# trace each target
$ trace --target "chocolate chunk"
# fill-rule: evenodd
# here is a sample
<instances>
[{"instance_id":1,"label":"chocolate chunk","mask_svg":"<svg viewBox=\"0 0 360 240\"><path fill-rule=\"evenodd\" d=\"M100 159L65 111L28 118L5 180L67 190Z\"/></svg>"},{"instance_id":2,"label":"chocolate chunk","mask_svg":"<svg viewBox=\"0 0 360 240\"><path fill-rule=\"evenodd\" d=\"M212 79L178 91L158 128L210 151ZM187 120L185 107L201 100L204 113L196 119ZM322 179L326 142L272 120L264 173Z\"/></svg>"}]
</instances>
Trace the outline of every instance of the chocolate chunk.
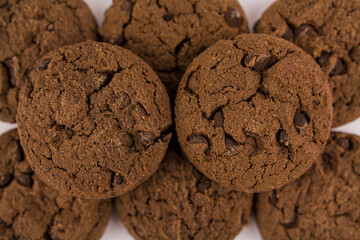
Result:
<instances>
[{"instance_id":1,"label":"chocolate chunk","mask_svg":"<svg viewBox=\"0 0 360 240\"><path fill-rule=\"evenodd\" d=\"M146 147L154 143L155 139L155 135L151 132L145 131L141 131L136 134L134 140L137 146L141 146Z\"/></svg>"},{"instance_id":2,"label":"chocolate chunk","mask_svg":"<svg viewBox=\"0 0 360 240\"><path fill-rule=\"evenodd\" d=\"M208 143L207 139L203 136L199 135L196 135L192 136L188 138L188 142L191 144L208 144Z\"/></svg>"},{"instance_id":3,"label":"chocolate chunk","mask_svg":"<svg viewBox=\"0 0 360 240\"><path fill-rule=\"evenodd\" d=\"M323 154L322 152L321 159L321 166L324 170L326 172L330 170L335 170L335 166L333 161L331 157L328 153L324 152Z\"/></svg>"},{"instance_id":4,"label":"chocolate chunk","mask_svg":"<svg viewBox=\"0 0 360 240\"><path fill-rule=\"evenodd\" d=\"M338 58L336 62L335 66L331 72L330 71L330 76L341 75L345 74L346 70L346 63L343 59L339 58Z\"/></svg>"},{"instance_id":5,"label":"chocolate chunk","mask_svg":"<svg viewBox=\"0 0 360 240\"><path fill-rule=\"evenodd\" d=\"M114 96L113 101L114 103L118 104L119 109L123 109L130 105L131 101L129 96L128 94L124 92L120 92L120 93Z\"/></svg>"},{"instance_id":6,"label":"chocolate chunk","mask_svg":"<svg viewBox=\"0 0 360 240\"><path fill-rule=\"evenodd\" d=\"M115 45L122 45L122 44L124 40L124 38L122 34L120 35L115 35L111 36L108 40L108 43Z\"/></svg>"},{"instance_id":7,"label":"chocolate chunk","mask_svg":"<svg viewBox=\"0 0 360 240\"><path fill-rule=\"evenodd\" d=\"M121 9L124 11L130 12L132 11L133 3L129 0L126 1L122 4Z\"/></svg>"},{"instance_id":8,"label":"chocolate chunk","mask_svg":"<svg viewBox=\"0 0 360 240\"><path fill-rule=\"evenodd\" d=\"M258 55L248 54L244 59L244 63L246 67L252 68L256 70L257 71L263 71L270 67L274 62L274 60L270 55L264 54Z\"/></svg>"},{"instance_id":9,"label":"chocolate chunk","mask_svg":"<svg viewBox=\"0 0 360 240\"><path fill-rule=\"evenodd\" d=\"M278 141L280 145L287 147L290 145L290 140L288 135L284 130L280 130L278 136Z\"/></svg>"},{"instance_id":10,"label":"chocolate chunk","mask_svg":"<svg viewBox=\"0 0 360 240\"><path fill-rule=\"evenodd\" d=\"M48 65L51 60L49 59L43 59L39 61L37 65L37 70L40 71L46 70L48 67Z\"/></svg>"},{"instance_id":11,"label":"chocolate chunk","mask_svg":"<svg viewBox=\"0 0 360 240\"><path fill-rule=\"evenodd\" d=\"M7 173L8 174L2 175L4 176L0 176L0 187L3 188L7 186L11 181L12 177L12 175Z\"/></svg>"},{"instance_id":12,"label":"chocolate chunk","mask_svg":"<svg viewBox=\"0 0 360 240\"><path fill-rule=\"evenodd\" d=\"M278 199L276 190L273 190L271 195L268 200L270 204L276 207L278 203L279 199Z\"/></svg>"},{"instance_id":13,"label":"chocolate chunk","mask_svg":"<svg viewBox=\"0 0 360 240\"><path fill-rule=\"evenodd\" d=\"M310 38L314 38L318 36L318 35L314 28L311 26L307 24L302 24L296 31L296 35L299 36L305 36Z\"/></svg>"},{"instance_id":14,"label":"chocolate chunk","mask_svg":"<svg viewBox=\"0 0 360 240\"><path fill-rule=\"evenodd\" d=\"M215 113L213 118L214 122L214 127L217 128L222 128L223 126L223 122L224 120L222 111L219 111Z\"/></svg>"},{"instance_id":15,"label":"chocolate chunk","mask_svg":"<svg viewBox=\"0 0 360 240\"><path fill-rule=\"evenodd\" d=\"M237 149L235 147L238 145L234 140L228 137L225 139L225 143L227 151L232 152L233 152Z\"/></svg>"},{"instance_id":16,"label":"chocolate chunk","mask_svg":"<svg viewBox=\"0 0 360 240\"><path fill-rule=\"evenodd\" d=\"M21 174L15 174L15 178L20 185L27 187L31 187L33 183L33 180L31 174L23 173L19 173Z\"/></svg>"},{"instance_id":17,"label":"chocolate chunk","mask_svg":"<svg viewBox=\"0 0 360 240\"><path fill-rule=\"evenodd\" d=\"M346 138L341 138L337 139L336 143L344 149L347 150L351 150L352 146L352 144L350 140Z\"/></svg>"},{"instance_id":18,"label":"chocolate chunk","mask_svg":"<svg viewBox=\"0 0 360 240\"><path fill-rule=\"evenodd\" d=\"M209 189L211 186L211 181L208 179L201 179L197 184L197 188L199 192L204 193L205 193L205 190Z\"/></svg>"},{"instance_id":19,"label":"chocolate chunk","mask_svg":"<svg viewBox=\"0 0 360 240\"><path fill-rule=\"evenodd\" d=\"M115 186L116 185L121 185L124 181L125 183L125 180L123 176L121 174L117 173L116 173L113 180Z\"/></svg>"},{"instance_id":20,"label":"chocolate chunk","mask_svg":"<svg viewBox=\"0 0 360 240\"><path fill-rule=\"evenodd\" d=\"M320 66L322 68L326 67L329 63L330 54L326 52L323 52L320 57L316 58L316 61Z\"/></svg>"},{"instance_id":21,"label":"chocolate chunk","mask_svg":"<svg viewBox=\"0 0 360 240\"><path fill-rule=\"evenodd\" d=\"M293 29L289 26L288 26L286 31L284 35L283 34L282 38L289 41L293 41L294 37L294 33Z\"/></svg>"},{"instance_id":22,"label":"chocolate chunk","mask_svg":"<svg viewBox=\"0 0 360 240\"><path fill-rule=\"evenodd\" d=\"M305 114L301 112L297 111L299 112L296 112L294 119L294 124L295 128L299 130L300 129L304 127L308 122Z\"/></svg>"},{"instance_id":23,"label":"chocolate chunk","mask_svg":"<svg viewBox=\"0 0 360 240\"><path fill-rule=\"evenodd\" d=\"M233 27L238 27L242 22L242 18L240 10L235 8L229 7L225 15L225 19L228 24Z\"/></svg>"},{"instance_id":24,"label":"chocolate chunk","mask_svg":"<svg viewBox=\"0 0 360 240\"><path fill-rule=\"evenodd\" d=\"M290 221L288 221L284 223L282 223L282 226L285 228L289 229L294 228L298 225L298 221L297 212L295 211Z\"/></svg>"},{"instance_id":25,"label":"chocolate chunk","mask_svg":"<svg viewBox=\"0 0 360 240\"><path fill-rule=\"evenodd\" d=\"M172 14L167 14L163 16L163 19L167 22L171 21L174 17L174 15Z\"/></svg>"}]
</instances>

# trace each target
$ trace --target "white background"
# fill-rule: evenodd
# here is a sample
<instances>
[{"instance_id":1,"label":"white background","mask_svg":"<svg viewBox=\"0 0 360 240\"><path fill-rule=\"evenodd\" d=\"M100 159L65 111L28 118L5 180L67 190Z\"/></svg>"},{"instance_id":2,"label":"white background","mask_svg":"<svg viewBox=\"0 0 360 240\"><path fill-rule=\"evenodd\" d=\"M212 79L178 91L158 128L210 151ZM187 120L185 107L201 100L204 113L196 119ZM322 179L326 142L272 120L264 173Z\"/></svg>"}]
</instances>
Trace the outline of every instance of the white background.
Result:
<instances>
[{"instance_id":1,"label":"white background","mask_svg":"<svg viewBox=\"0 0 360 240\"><path fill-rule=\"evenodd\" d=\"M246 14L249 21L250 26L251 30L256 21L260 18L262 13L274 0L239 0ZM127 232L114 212L111 219L109 224L101 240L131 240L133 239ZM89 6L95 15L96 18L99 25L101 25L103 18L104 12L110 5L112 1L110 0L84 0ZM249 225L245 227L235 240L261 240L260 234L253 219ZM360 118L357 120L334 130L360 135ZM8 130L16 127L16 124L8 124L0 121L0 134Z\"/></svg>"}]
</instances>

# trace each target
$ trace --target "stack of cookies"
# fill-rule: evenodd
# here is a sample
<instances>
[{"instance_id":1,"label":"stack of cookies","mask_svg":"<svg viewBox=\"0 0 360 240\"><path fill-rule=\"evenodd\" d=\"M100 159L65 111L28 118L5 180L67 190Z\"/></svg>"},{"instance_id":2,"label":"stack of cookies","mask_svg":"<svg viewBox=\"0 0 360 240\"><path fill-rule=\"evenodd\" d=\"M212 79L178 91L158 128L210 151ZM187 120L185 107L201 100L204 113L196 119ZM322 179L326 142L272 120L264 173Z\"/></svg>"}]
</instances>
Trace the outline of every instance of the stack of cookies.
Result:
<instances>
[{"instance_id":1,"label":"stack of cookies","mask_svg":"<svg viewBox=\"0 0 360 240\"><path fill-rule=\"evenodd\" d=\"M237 0L115 0L106 13L102 27L98 29L91 12L82 0L0 0L0 120L18 123L18 129L0 135L0 239L100 239L109 219L113 203L125 227L135 239L234 239L251 218L253 212L264 239L357 239L360 234L360 137L343 133L330 133L331 128L345 124L360 116L360 2L356 0L277 0L264 14L255 27L256 34L249 34L247 18Z\"/></svg>"}]
</instances>

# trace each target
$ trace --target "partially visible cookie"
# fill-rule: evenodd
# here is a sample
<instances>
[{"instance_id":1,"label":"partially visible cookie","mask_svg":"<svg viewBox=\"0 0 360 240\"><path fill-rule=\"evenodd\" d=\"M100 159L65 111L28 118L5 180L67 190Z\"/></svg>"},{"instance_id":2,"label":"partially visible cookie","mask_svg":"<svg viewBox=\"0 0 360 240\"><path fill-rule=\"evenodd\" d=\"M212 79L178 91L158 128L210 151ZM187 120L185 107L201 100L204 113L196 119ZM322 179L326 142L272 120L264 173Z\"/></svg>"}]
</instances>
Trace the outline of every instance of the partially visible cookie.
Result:
<instances>
[{"instance_id":1,"label":"partially visible cookie","mask_svg":"<svg viewBox=\"0 0 360 240\"><path fill-rule=\"evenodd\" d=\"M318 161L307 173L297 180L279 189L257 195L256 202L256 219L262 235L265 240L269 239L338 239L349 240L358 239L360 233L360 137L348 134L340 133L332 133L324 152Z\"/></svg>"},{"instance_id":2,"label":"partially visible cookie","mask_svg":"<svg viewBox=\"0 0 360 240\"><path fill-rule=\"evenodd\" d=\"M102 28L100 28L100 33L105 41L113 44L117 44L131 50L151 65L158 73L161 79L169 90L171 97L175 97L177 86L185 69L198 54L211 45L222 39L226 39L234 37L240 33L249 32L248 28L246 16L237 0L159 0L155 1L147 0L116 0L106 13Z\"/></svg>"},{"instance_id":3,"label":"partially visible cookie","mask_svg":"<svg viewBox=\"0 0 360 240\"><path fill-rule=\"evenodd\" d=\"M296 44L301 47L315 59L328 77L334 100L334 127L342 125L355 119L360 116L360 5L360 0L355 0L277 0L263 15L261 19L255 28L255 32L270 34L292 41Z\"/></svg>"},{"instance_id":4,"label":"partially visible cookie","mask_svg":"<svg viewBox=\"0 0 360 240\"><path fill-rule=\"evenodd\" d=\"M204 174L211 179L236 190L248 192L262 192L279 187L302 175L313 163L324 147L328 138L332 121L332 101L330 89L326 79L320 68L313 59L297 46L285 40L268 35L252 34L241 34L233 40L222 40L206 50L189 66L181 81L175 103L176 128L180 144L189 160Z\"/></svg>"},{"instance_id":5,"label":"partially visible cookie","mask_svg":"<svg viewBox=\"0 0 360 240\"><path fill-rule=\"evenodd\" d=\"M61 194L41 182L32 171L20 145L19 138L16 130L12 130L0 136L0 233L1 239L28 239L32 240L49 239L100 239L105 229L111 213L112 204L110 200L101 201L83 200L67 195Z\"/></svg>"},{"instance_id":6,"label":"partially visible cookie","mask_svg":"<svg viewBox=\"0 0 360 240\"><path fill-rule=\"evenodd\" d=\"M19 1L11 0L2 0L0 3L0 102L0 120L10 122L15 122L16 113L18 102L18 96L20 89L28 78L35 63L44 54L61 46L84 41L88 39L97 40L96 28L97 28L93 15L85 3L81 0L23 0Z\"/></svg>"},{"instance_id":7,"label":"partially visible cookie","mask_svg":"<svg viewBox=\"0 0 360 240\"><path fill-rule=\"evenodd\" d=\"M250 220L252 204L252 194L248 194L234 191L211 181L196 170L181 153L179 153L174 149L169 149L164 161L156 174L145 183L134 190L121 196L115 200L115 205L119 215L124 224L127 229L135 239L149 240L168 239L233 239Z\"/></svg>"},{"instance_id":8,"label":"partially visible cookie","mask_svg":"<svg viewBox=\"0 0 360 240\"><path fill-rule=\"evenodd\" d=\"M29 161L37 175L46 183L62 192L85 198L108 198L117 196L134 188L146 180L156 171L166 152L171 135L169 129L172 123L169 97L164 86L149 65L128 50L109 44L89 41L83 43L67 46L47 54L38 61L29 81L21 91L17 118L21 142Z\"/></svg>"}]
</instances>

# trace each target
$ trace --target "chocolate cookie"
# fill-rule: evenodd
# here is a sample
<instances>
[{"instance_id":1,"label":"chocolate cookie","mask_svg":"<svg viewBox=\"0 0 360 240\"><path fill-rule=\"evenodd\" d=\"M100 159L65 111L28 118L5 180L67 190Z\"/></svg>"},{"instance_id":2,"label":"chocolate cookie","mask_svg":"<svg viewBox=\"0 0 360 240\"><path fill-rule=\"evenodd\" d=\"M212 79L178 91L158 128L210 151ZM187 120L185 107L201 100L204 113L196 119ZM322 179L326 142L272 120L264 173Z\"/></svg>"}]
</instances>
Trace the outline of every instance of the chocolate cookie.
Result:
<instances>
[{"instance_id":1,"label":"chocolate cookie","mask_svg":"<svg viewBox=\"0 0 360 240\"><path fill-rule=\"evenodd\" d=\"M182 148L189 159L201 172L211 179L234 189L249 192L259 192L279 187L297 178L310 168L325 145L329 135L332 119L332 101L330 89L325 77L320 68L312 58L292 43L269 35L243 34L232 40L222 40L203 52L187 69L179 86L175 109L177 134Z\"/></svg>"},{"instance_id":2,"label":"chocolate cookie","mask_svg":"<svg viewBox=\"0 0 360 240\"><path fill-rule=\"evenodd\" d=\"M358 239L360 231L360 138L354 135L339 133L332 133L324 152L318 162L304 175L299 179L279 189L259 194L256 203L256 216L259 228L264 239L348 239Z\"/></svg>"},{"instance_id":3,"label":"chocolate cookie","mask_svg":"<svg viewBox=\"0 0 360 240\"><path fill-rule=\"evenodd\" d=\"M49 239L100 239L105 229L111 213L112 205L110 200L101 201L97 200L83 200L67 195L61 194L41 182L32 171L29 164L25 158L21 148L18 135L16 130L12 130L0 136L0 233L1 239L28 239L32 240Z\"/></svg>"},{"instance_id":4,"label":"chocolate cookie","mask_svg":"<svg viewBox=\"0 0 360 240\"><path fill-rule=\"evenodd\" d=\"M165 239L233 239L250 220L252 201L252 194L248 194L234 191L211 181L199 172L188 162L186 158L172 148L170 148L158 172L145 183L134 190L121 196L115 200L115 205L119 215L125 226L132 236L136 239L144 239L148 240Z\"/></svg>"},{"instance_id":5,"label":"chocolate cookie","mask_svg":"<svg viewBox=\"0 0 360 240\"><path fill-rule=\"evenodd\" d=\"M328 78L329 83L332 90L334 111L334 117L333 126L336 127L351 121L360 116L360 5L360 0L355 0L277 0L264 14L254 30L257 32L271 34L293 42L304 49L307 52L317 61Z\"/></svg>"},{"instance_id":6,"label":"chocolate cookie","mask_svg":"<svg viewBox=\"0 0 360 240\"><path fill-rule=\"evenodd\" d=\"M15 122L19 90L23 85L38 58L48 52L61 46L84 41L87 39L97 40L96 24L92 14L85 3L81 0L24 0L20 1L10 0L2 0L0 3L0 107L0 120L10 122Z\"/></svg>"},{"instance_id":7,"label":"chocolate cookie","mask_svg":"<svg viewBox=\"0 0 360 240\"><path fill-rule=\"evenodd\" d=\"M197 55L205 49L219 40L233 37L244 32L248 32L248 26L246 16L237 0L158 0L154 1L150 0L119 0L113 1L113 5L107 10L102 28L100 28L100 33L105 41L123 46L128 49L134 52L146 61L156 70L160 77L167 87L171 97L175 96L177 86L186 68Z\"/></svg>"},{"instance_id":8,"label":"chocolate cookie","mask_svg":"<svg viewBox=\"0 0 360 240\"><path fill-rule=\"evenodd\" d=\"M107 198L117 196L135 187L146 180L156 171L166 152L171 135L168 130L172 122L169 98L165 88L152 69L142 60L126 49L108 44L88 41L51 52L38 61L29 81L20 93L18 113L17 117L21 142L30 163L39 177L46 183L62 192L71 193L82 198Z\"/></svg>"}]
</instances>

